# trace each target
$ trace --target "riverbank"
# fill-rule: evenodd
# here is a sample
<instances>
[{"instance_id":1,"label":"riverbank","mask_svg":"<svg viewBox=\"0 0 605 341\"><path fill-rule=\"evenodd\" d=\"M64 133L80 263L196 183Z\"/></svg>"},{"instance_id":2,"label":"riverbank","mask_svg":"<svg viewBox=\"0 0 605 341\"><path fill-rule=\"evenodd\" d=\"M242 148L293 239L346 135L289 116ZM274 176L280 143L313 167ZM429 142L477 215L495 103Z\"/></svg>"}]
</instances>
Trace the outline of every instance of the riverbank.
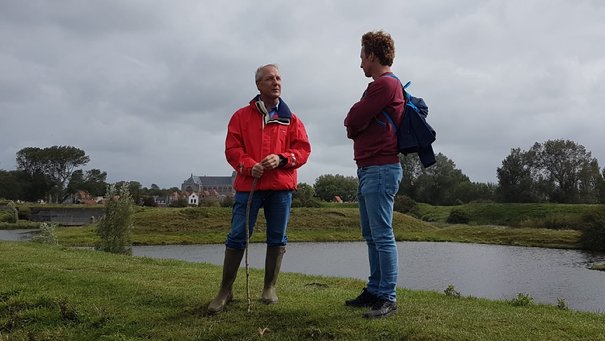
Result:
<instances>
[{"instance_id":1,"label":"riverbank","mask_svg":"<svg viewBox=\"0 0 605 341\"><path fill-rule=\"evenodd\" d=\"M286 273L280 275L279 286L280 303L268 306L255 300L262 289L262 271L251 270L251 292L254 298L252 311L248 314L245 296L245 277L242 269L234 287L236 299L223 314L211 316L206 313L206 307L218 288L221 275L221 267L204 264L123 256L84 250L66 249L31 243L0 242L0 267L3 279L0 283L0 336L18 339L196 339L200 340L233 339L299 340L310 339L355 340L384 339L445 340L605 340L605 315L564 310L551 306L524 304L525 300L495 301L473 298L457 298L453 295L398 289L399 313L387 319L368 321L360 317L364 310L344 307L344 300L357 295L364 283L357 280Z\"/></svg>"},{"instance_id":2,"label":"riverbank","mask_svg":"<svg viewBox=\"0 0 605 341\"><path fill-rule=\"evenodd\" d=\"M579 249L581 233L576 230L557 230L541 228L514 228L492 225L454 225L443 223L429 223L395 211L393 220L395 236L398 241L441 241L540 247L574 249ZM133 245L202 244L223 243L229 228L232 211L228 208L200 208L140 208L134 217L134 227L132 233ZM288 239L293 242L302 242L361 241L358 208L293 208L288 229ZM93 246L97 239L94 231L96 224L83 227L62 227L57 230L60 244L67 246ZM252 242L263 242L265 226L263 213L261 209Z\"/></svg>"},{"instance_id":3,"label":"riverbank","mask_svg":"<svg viewBox=\"0 0 605 341\"><path fill-rule=\"evenodd\" d=\"M605 271L605 263L597 263L599 264L594 264L590 267L592 270L596 270Z\"/></svg>"}]
</instances>

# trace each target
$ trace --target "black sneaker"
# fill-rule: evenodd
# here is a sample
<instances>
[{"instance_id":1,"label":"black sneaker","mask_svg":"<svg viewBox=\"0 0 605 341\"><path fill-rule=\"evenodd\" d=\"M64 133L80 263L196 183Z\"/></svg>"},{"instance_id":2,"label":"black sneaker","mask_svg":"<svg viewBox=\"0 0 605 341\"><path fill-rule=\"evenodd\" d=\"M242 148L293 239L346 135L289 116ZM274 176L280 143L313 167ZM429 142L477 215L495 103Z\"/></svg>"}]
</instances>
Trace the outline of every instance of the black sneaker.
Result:
<instances>
[{"instance_id":1,"label":"black sneaker","mask_svg":"<svg viewBox=\"0 0 605 341\"><path fill-rule=\"evenodd\" d=\"M346 306L359 307L372 307L378 299L378 297L368 292L367 288L364 288L361 294L357 297L353 299L348 300L344 301Z\"/></svg>"},{"instance_id":2,"label":"black sneaker","mask_svg":"<svg viewBox=\"0 0 605 341\"><path fill-rule=\"evenodd\" d=\"M380 299L375 302L376 303L372 306L371 310L363 314L363 317L370 319L375 318L380 318L389 316L397 312L397 307L395 302L387 300Z\"/></svg>"}]
</instances>

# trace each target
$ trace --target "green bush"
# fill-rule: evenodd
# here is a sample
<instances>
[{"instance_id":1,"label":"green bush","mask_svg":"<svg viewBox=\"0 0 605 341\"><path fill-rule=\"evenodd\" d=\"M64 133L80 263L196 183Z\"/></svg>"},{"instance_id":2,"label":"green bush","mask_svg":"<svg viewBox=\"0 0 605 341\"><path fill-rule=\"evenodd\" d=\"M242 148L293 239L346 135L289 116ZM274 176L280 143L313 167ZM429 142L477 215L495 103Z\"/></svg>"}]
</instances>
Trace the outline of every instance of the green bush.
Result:
<instances>
[{"instance_id":1,"label":"green bush","mask_svg":"<svg viewBox=\"0 0 605 341\"><path fill-rule=\"evenodd\" d=\"M221 207L232 207L235 201L233 196L227 195L220 201Z\"/></svg>"},{"instance_id":2,"label":"green bush","mask_svg":"<svg viewBox=\"0 0 605 341\"><path fill-rule=\"evenodd\" d=\"M40 226L40 231L37 235L32 238L33 243L34 242L52 245L58 245L58 238L56 232L56 224L46 223L42 223Z\"/></svg>"},{"instance_id":3,"label":"green bush","mask_svg":"<svg viewBox=\"0 0 605 341\"><path fill-rule=\"evenodd\" d=\"M3 201L0 205L0 222L11 223L16 223L18 220L18 211L15 205L12 201Z\"/></svg>"},{"instance_id":4,"label":"green bush","mask_svg":"<svg viewBox=\"0 0 605 341\"><path fill-rule=\"evenodd\" d=\"M145 196L141 198L142 202L142 206L149 207L156 207L158 206L153 197L151 196Z\"/></svg>"},{"instance_id":5,"label":"green bush","mask_svg":"<svg viewBox=\"0 0 605 341\"><path fill-rule=\"evenodd\" d=\"M0 209L0 223L14 223L11 221L12 214L6 210Z\"/></svg>"},{"instance_id":6,"label":"green bush","mask_svg":"<svg viewBox=\"0 0 605 341\"><path fill-rule=\"evenodd\" d=\"M31 214L31 209L29 206L19 205L18 208L18 219L21 220L30 220Z\"/></svg>"},{"instance_id":7,"label":"green bush","mask_svg":"<svg viewBox=\"0 0 605 341\"><path fill-rule=\"evenodd\" d=\"M459 208L455 208L453 209L452 209L447 219L447 223L454 224L468 224L470 220L470 218L469 214L465 211Z\"/></svg>"},{"instance_id":8,"label":"green bush","mask_svg":"<svg viewBox=\"0 0 605 341\"><path fill-rule=\"evenodd\" d=\"M507 302L513 306L518 306L516 307L522 306L524 307L533 305L533 298L528 294L522 293L518 293L516 297L512 299L507 301Z\"/></svg>"},{"instance_id":9,"label":"green bush","mask_svg":"<svg viewBox=\"0 0 605 341\"><path fill-rule=\"evenodd\" d=\"M569 309L567 304L564 298L557 298L557 305L556 305L558 309L563 310L567 310Z\"/></svg>"},{"instance_id":10,"label":"green bush","mask_svg":"<svg viewBox=\"0 0 605 341\"><path fill-rule=\"evenodd\" d=\"M179 198L178 200L174 201L169 204L169 207L173 207L178 208L188 207L189 205L187 200L183 198Z\"/></svg>"},{"instance_id":11,"label":"green bush","mask_svg":"<svg viewBox=\"0 0 605 341\"><path fill-rule=\"evenodd\" d=\"M314 197L309 199L305 199L293 197L291 206L294 207L306 207L317 208L322 207L322 202L318 199Z\"/></svg>"},{"instance_id":12,"label":"green bush","mask_svg":"<svg viewBox=\"0 0 605 341\"><path fill-rule=\"evenodd\" d=\"M605 209L601 209L585 214L583 218L584 227L580 241L583 249L599 251L605 251Z\"/></svg>"},{"instance_id":13,"label":"green bush","mask_svg":"<svg viewBox=\"0 0 605 341\"><path fill-rule=\"evenodd\" d=\"M419 215L418 214L418 207L417 202L412 199L409 197L404 195L400 195L395 198L394 207L394 211L401 212L399 213L409 214L415 216Z\"/></svg>"},{"instance_id":14,"label":"green bush","mask_svg":"<svg viewBox=\"0 0 605 341\"><path fill-rule=\"evenodd\" d=\"M536 228L559 229L581 229L582 224L582 219L581 215L577 214L557 212L549 214L543 217L534 217L528 218L518 222L513 226L520 227Z\"/></svg>"},{"instance_id":15,"label":"green bush","mask_svg":"<svg viewBox=\"0 0 605 341\"><path fill-rule=\"evenodd\" d=\"M218 198L214 197L205 197L207 198L202 198L200 201L199 206L204 207L219 207L221 206L220 201Z\"/></svg>"},{"instance_id":16,"label":"green bush","mask_svg":"<svg viewBox=\"0 0 605 341\"><path fill-rule=\"evenodd\" d=\"M454 285L450 284L449 284L447 288L444 291L445 295L448 296L458 298L462 297L461 296L461 294L456 290Z\"/></svg>"},{"instance_id":17,"label":"green bush","mask_svg":"<svg viewBox=\"0 0 605 341\"><path fill-rule=\"evenodd\" d=\"M97 250L114 253L131 254L130 241L131 233L133 222L134 206L134 202L128 190L128 185L127 181L117 188L113 185L108 186L106 193L106 199L105 214L100 221L97 227L96 232L100 239L96 247Z\"/></svg>"}]
</instances>

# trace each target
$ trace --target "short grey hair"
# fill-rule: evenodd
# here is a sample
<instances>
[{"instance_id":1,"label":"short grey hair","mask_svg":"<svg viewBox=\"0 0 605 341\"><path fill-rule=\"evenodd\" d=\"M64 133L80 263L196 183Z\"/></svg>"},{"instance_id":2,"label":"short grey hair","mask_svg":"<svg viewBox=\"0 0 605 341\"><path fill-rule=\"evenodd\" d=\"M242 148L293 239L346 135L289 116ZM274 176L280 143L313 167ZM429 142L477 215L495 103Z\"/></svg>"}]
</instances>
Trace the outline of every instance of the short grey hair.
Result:
<instances>
[{"instance_id":1,"label":"short grey hair","mask_svg":"<svg viewBox=\"0 0 605 341\"><path fill-rule=\"evenodd\" d=\"M257 68L255 75L255 82L257 83L261 80L263 73L263 69L267 68L268 67L272 67L279 71L279 69L278 65L274 64L267 64Z\"/></svg>"}]
</instances>

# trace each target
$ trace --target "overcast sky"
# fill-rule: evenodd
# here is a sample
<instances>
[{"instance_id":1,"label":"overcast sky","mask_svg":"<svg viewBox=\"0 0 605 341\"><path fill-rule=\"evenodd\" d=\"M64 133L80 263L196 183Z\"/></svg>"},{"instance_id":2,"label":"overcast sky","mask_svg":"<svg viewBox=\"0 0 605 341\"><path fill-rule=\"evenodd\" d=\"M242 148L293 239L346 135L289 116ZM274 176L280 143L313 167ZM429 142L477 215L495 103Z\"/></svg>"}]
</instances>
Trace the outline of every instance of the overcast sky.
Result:
<instances>
[{"instance_id":1,"label":"overcast sky","mask_svg":"<svg viewBox=\"0 0 605 341\"><path fill-rule=\"evenodd\" d=\"M282 77L282 98L304 122L313 148L309 162L299 170L299 182L313 183L320 174L356 175L351 141L346 138L343 120L352 104L359 99L368 82L359 66L360 36L367 31L382 29L390 33L396 41L396 58L392 69L403 80L412 80L411 94L424 98L430 108L429 121L438 133L433 149L446 155L473 181L497 183L496 169L513 148L529 149L534 143L554 139L570 139L584 146L603 166L605 162L605 1L530 0L330 1L160 1L4 0L0 2L0 169L15 170L15 154L24 147L75 146L85 151L91 160L84 169L98 168L108 173L108 181L137 180L144 186L177 187L191 175L230 175L232 170L223 156L226 127L230 116L257 94L253 76L258 65L278 63Z\"/></svg>"}]
</instances>

